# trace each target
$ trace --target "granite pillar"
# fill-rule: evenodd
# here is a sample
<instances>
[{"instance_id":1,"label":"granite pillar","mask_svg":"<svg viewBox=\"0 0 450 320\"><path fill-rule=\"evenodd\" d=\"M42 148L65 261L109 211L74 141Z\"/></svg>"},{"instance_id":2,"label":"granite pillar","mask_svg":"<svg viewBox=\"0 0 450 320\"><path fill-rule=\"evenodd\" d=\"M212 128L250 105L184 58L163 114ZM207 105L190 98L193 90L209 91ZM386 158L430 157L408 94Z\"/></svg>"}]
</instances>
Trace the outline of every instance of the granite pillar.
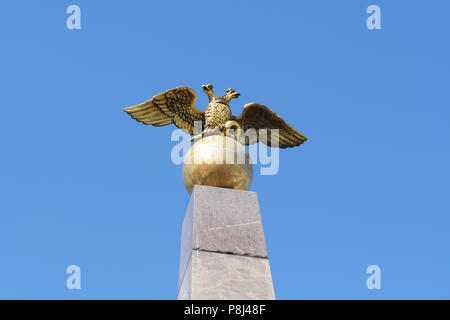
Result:
<instances>
[{"instance_id":1,"label":"granite pillar","mask_svg":"<svg viewBox=\"0 0 450 320\"><path fill-rule=\"evenodd\" d=\"M221 300L238 300L245 299L254 300L275 299L269 263L257 197L255 192L195 185L183 223L180 256L180 262L178 288L178 299L187 300L200 300L204 299Z\"/></svg>"}]
</instances>

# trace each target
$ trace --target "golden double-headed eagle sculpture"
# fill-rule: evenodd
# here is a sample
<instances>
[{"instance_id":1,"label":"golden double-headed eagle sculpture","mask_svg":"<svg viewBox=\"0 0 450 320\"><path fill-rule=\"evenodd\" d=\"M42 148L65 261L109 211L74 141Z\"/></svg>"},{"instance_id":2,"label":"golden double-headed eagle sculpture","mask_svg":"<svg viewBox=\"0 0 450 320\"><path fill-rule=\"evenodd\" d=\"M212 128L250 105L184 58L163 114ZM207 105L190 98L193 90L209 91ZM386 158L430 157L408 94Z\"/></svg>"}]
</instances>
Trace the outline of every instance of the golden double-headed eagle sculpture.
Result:
<instances>
[{"instance_id":1,"label":"golden double-headed eagle sculpture","mask_svg":"<svg viewBox=\"0 0 450 320\"><path fill-rule=\"evenodd\" d=\"M245 132L250 129L254 129L256 133L256 139L245 137L244 143L248 145L259 141L271 146L277 146L281 148L297 147L307 140L305 136L295 130L271 109L259 103L250 103L244 106L242 114L237 117L232 115L229 103L233 98L239 98L240 94L229 87L224 96L215 97L212 84L202 85L203 91L209 96L209 103L205 111L200 110L195 106L196 94L193 89L184 86L168 90L155 96L146 102L124 109L131 117L142 123L155 126L165 126L173 123L179 128L194 136L196 120L202 124L201 132L205 134L212 131L219 131L225 134L228 129L238 127ZM266 129L268 133L264 138L260 138L260 129ZM278 129L276 136L270 133L271 129ZM274 139L278 140L276 144Z\"/></svg>"}]
</instances>

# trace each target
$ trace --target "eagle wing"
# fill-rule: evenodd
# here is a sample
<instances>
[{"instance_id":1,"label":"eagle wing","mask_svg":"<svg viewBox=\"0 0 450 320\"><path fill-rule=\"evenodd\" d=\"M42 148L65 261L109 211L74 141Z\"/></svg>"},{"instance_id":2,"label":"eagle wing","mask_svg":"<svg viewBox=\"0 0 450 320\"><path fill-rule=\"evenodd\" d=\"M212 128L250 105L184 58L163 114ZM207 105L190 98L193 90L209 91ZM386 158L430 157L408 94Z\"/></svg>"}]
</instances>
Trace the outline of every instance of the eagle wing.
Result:
<instances>
[{"instance_id":1,"label":"eagle wing","mask_svg":"<svg viewBox=\"0 0 450 320\"><path fill-rule=\"evenodd\" d=\"M259 103L250 103L245 105L242 114L237 117L233 116L232 119L238 122L243 130L248 133L248 129L255 129L256 133L256 137L245 135L245 144L249 145L259 141L271 147L272 141L278 138L279 143L278 148L287 148L297 146L301 144L307 140L307 138L295 130L271 109ZM260 129L268 129L265 137L260 135ZM278 134L270 131L269 129L279 129Z\"/></svg>"},{"instance_id":2,"label":"eagle wing","mask_svg":"<svg viewBox=\"0 0 450 320\"><path fill-rule=\"evenodd\" d=\"M188 87L177 87L156 95L151 99L135 106L125 108L124 111L128 113L134 119L145 124L150 124L154 126L164 126L173 123L179 128L193 135L194 133L194 122L197 121L204 123L205 112L196 108L194 102L196 98L196 94L194 90Z\"/></svg>"}]
</instances>

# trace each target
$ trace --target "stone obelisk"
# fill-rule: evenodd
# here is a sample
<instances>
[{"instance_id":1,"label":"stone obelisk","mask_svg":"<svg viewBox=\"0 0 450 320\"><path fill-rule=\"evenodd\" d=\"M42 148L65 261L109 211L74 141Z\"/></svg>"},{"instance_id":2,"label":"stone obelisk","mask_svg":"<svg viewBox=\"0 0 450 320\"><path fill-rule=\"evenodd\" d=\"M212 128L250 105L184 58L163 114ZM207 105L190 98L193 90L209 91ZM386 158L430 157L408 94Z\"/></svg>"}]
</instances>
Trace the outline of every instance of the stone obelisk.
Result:
<instances>
[{"instance_id":1,"label":"stone obelisk","mask_svg":"<svg viewBox=\"0 0 450 320\"><path fill-rule=\"evenodd\" d=\"M275 299L274 291L257 196L254 192L214 187L195 185L191 197L182 227L178 289L178 299L187 300L200 300L209 299L214 300Z\"/></svg>"}]
</instances>

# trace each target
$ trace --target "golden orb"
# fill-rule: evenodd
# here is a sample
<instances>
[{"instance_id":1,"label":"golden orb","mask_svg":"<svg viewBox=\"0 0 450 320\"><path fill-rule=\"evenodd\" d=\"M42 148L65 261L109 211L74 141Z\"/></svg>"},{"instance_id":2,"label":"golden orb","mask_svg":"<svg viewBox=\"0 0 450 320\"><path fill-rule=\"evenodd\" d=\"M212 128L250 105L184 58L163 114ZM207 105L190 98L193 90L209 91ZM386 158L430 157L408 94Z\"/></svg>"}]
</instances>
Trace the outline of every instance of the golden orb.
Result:
<instances>
[{"instance_id":1,"label":"golden orb","mask_svg":"<svg viewBox=\"0 0 450 320\"><path fill-rule=\"evenodd\" d=\"M242 190L248 190L252 181L253 173L253 166L249 155L245 147L240 143L234 139L223 135L213 135L201 139L192 146L188 151L183 161L182 174L184 184L189 194L191 195L194 185L202 185L227 188Z\"/></svg>"}]
</instances>

